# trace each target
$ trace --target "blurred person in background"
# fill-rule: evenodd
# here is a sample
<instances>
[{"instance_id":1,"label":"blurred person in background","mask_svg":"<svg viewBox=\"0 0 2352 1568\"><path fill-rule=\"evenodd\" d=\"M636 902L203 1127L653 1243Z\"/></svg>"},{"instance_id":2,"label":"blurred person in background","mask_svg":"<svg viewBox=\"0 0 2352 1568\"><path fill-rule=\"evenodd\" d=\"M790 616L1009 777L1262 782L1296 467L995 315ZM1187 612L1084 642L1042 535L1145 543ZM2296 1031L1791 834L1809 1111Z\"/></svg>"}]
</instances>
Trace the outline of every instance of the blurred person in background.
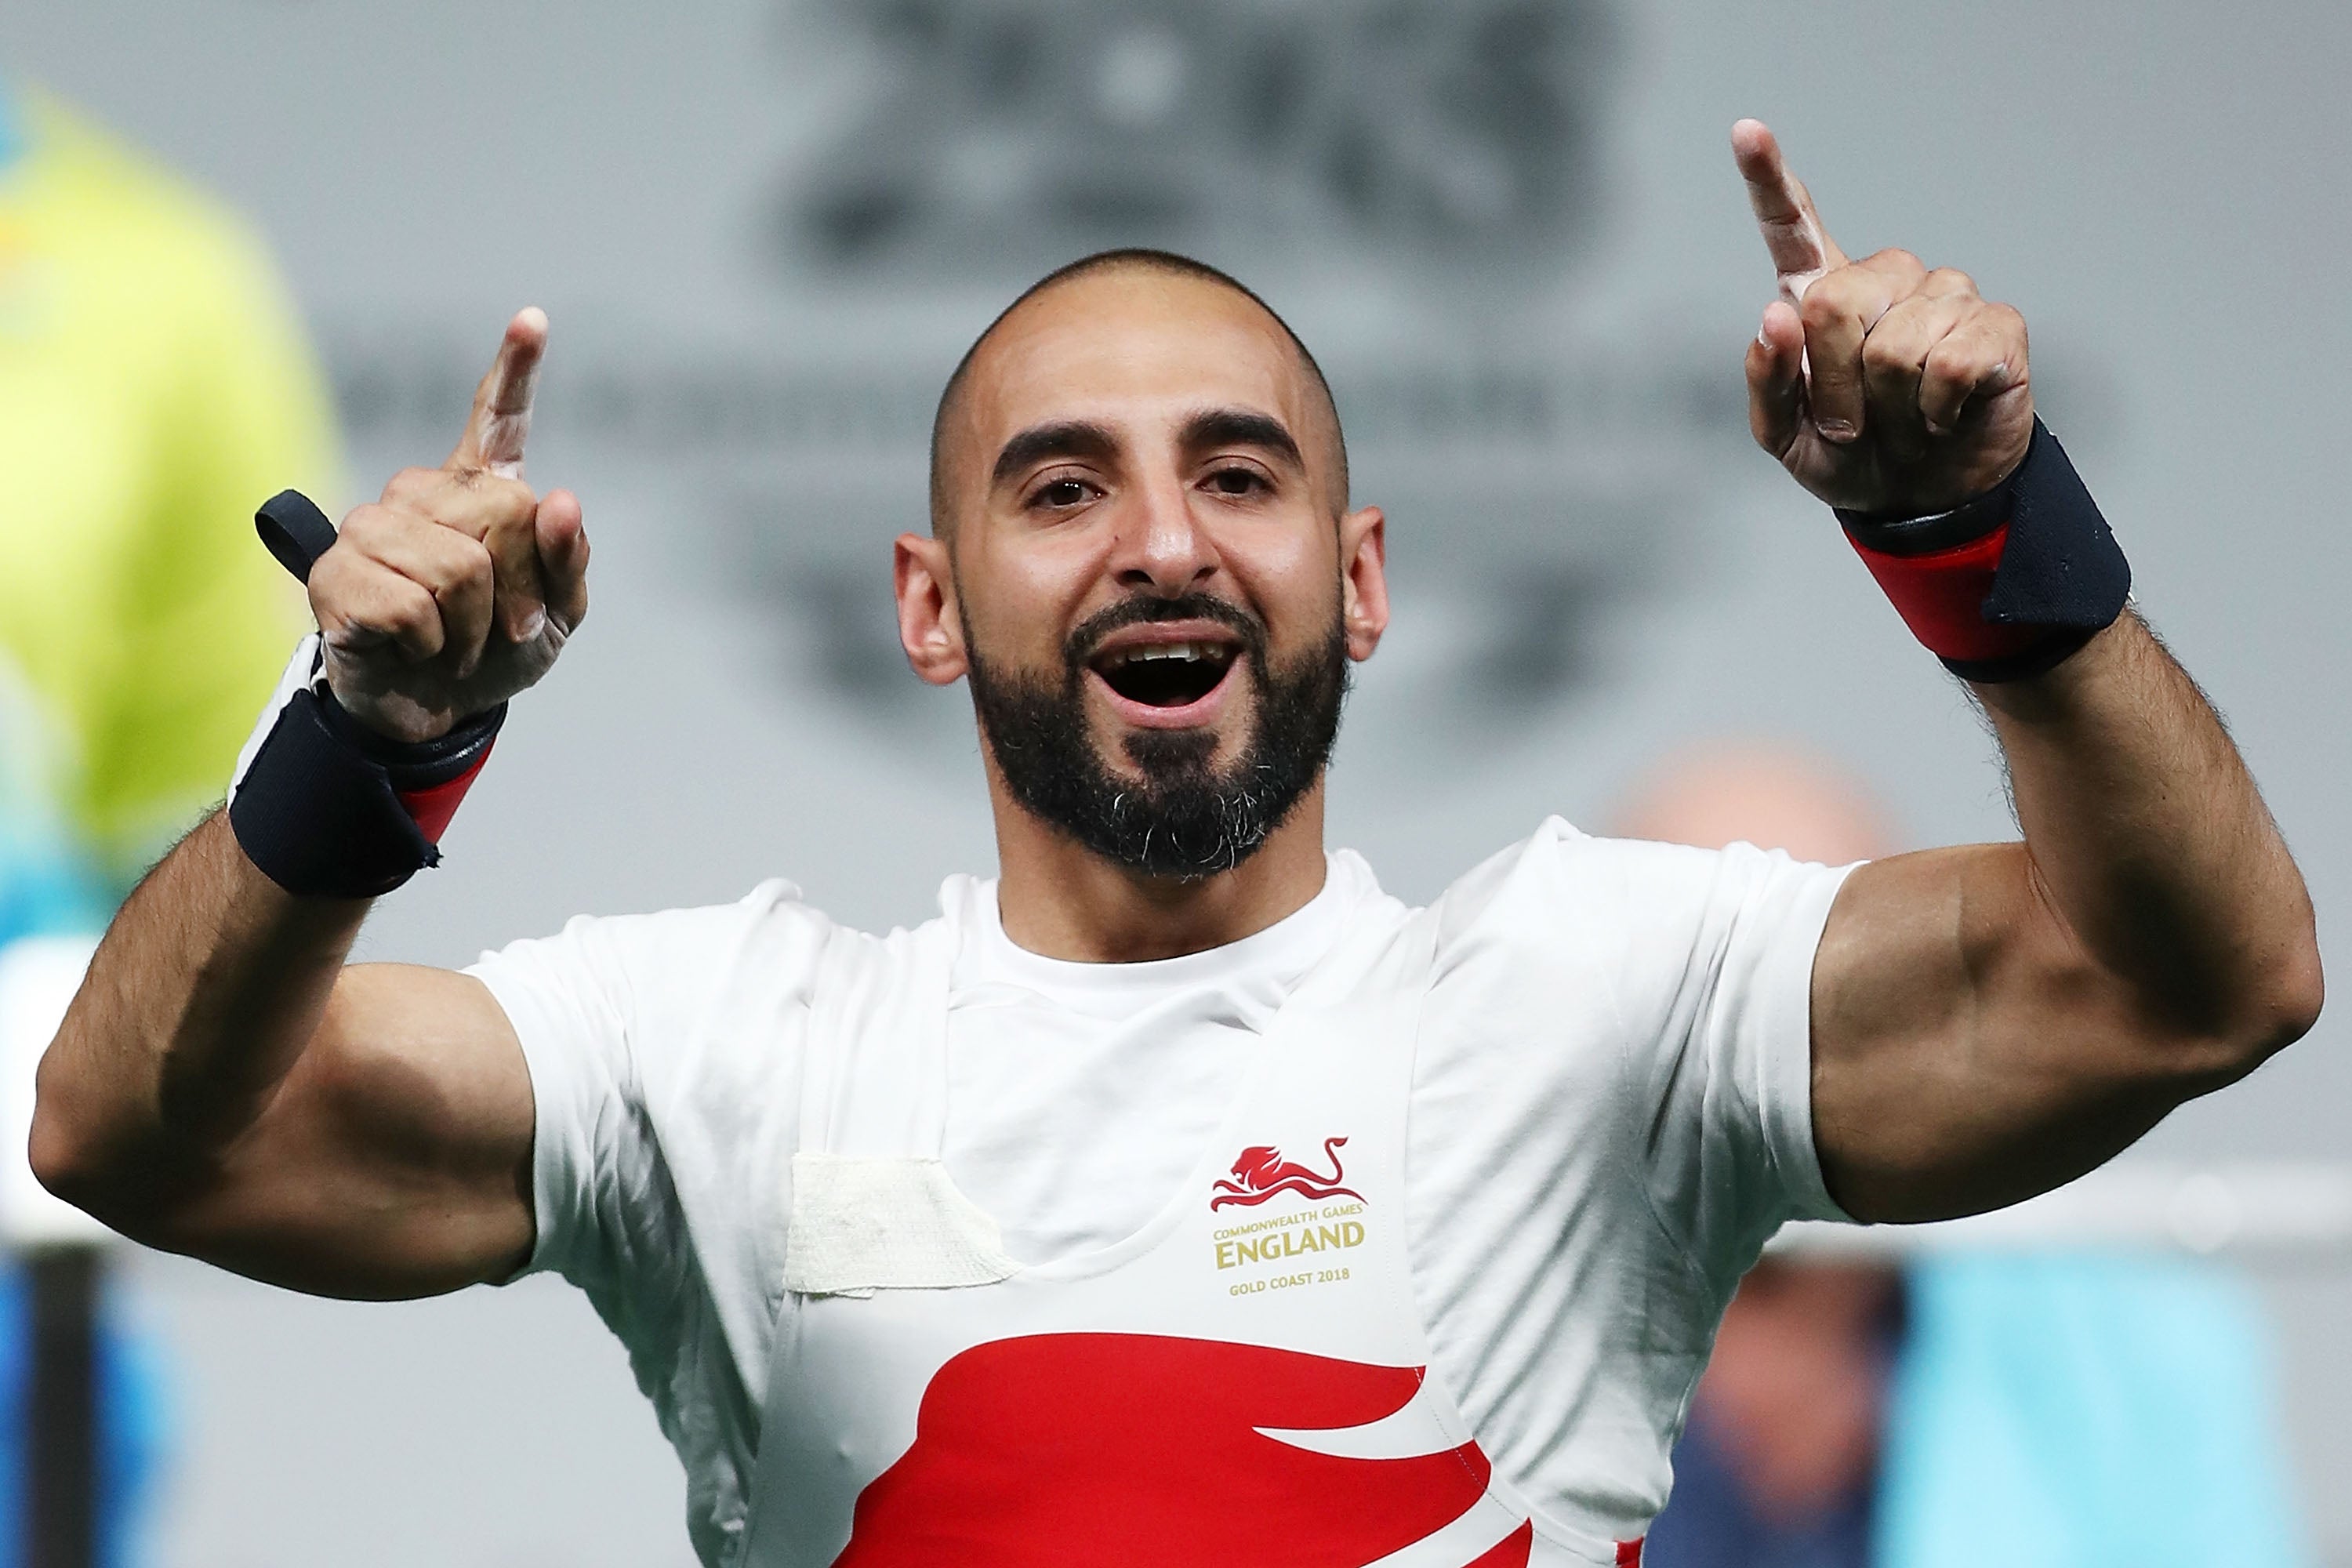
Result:
<instances>
[{"instance_id":1,"label":"blurred person in background","mask_svg":"<svg viewBox=\"0 0 2352 1568\"><path fill-rule=\"evenodd\" d=\"M1650 1568L1869 1568L1887 1390L1902 1325L1902 1276L1891 1266L1864 1262L1794 1266L1767 1258L1747 1275L1726 1311L1684 1436L1675 1453L1675 1489L1649 1538ZM1874 805L1851 783L1800 753L1758 746L1698 752L1677 758L1643 786L1615 825L1626 837L1717 849L1740 842L1833 867L1879 858L1889 841Z\"/></svg>"},{"instance_id":2,"label":"blurred person in background","mask_svg":"<svg viewBox=\"0 0 2352 1568\"><path fill-rule=\"evenodd\" d=\"M22 1173L36 1053L62 1015L89 948L120 898L166 845L220 795L220 781L301 622L299 596L252 543L253 508L296 474L320 484L331 477L331 415L319 372L262 247L223 209L45 97L0 85L0 1033L13 1055L0 1081L0 1221L11 1243L92 1244L46 1221L37 1187ZM122 1561L136 1493L156 1454L156 1379L148 1354L102 1314L97 1342L100 1558ZM29 1349L37 1310L24 1269L0 1266L0 1566L19 1562L31 1514L26 1419L37 1372Z\"/></svg>"},{"instance_id":3,"label":"blurred person in background","mask_svg":"<svg viewBox=\"0 0 2352 1568\"><path fill-rule=\"evenodd\" d=\"M2308 1562L2278 1435L2265 1323L2243 1288L2214 1268L2137 1253L1931 1254L1906 1264L1776 1252L1750 1270L1727 1310L1675 1458L1675 1491L1649 1535L1646 1568L2293 1568ZM1894 842L1877 802L1828 763L1787 746L1724 743L1690 748L1656 769L1617 819L1626 836L1714 849L1742 842L1832 866L1887 855Z\"/></svg>"},{"instance_id":4,"label":"blurred person in background","mask_svg":"<svg viewBox=\"0 0 2352 1568\"><path fill-rule=\"evenodd\" d=\"M1167 252L1100 253L1039 280L981 334L942 392L934 426L931 529L895 542L900 645L919 679L971 690L1000 876L949 878L938 919L881 936L848 930L774 879L730 906L574 922L460 971L346 962L371 904L424 868L516 699L548 674L587 613L589 553L579 499L522 472L546 317L515 316L443 465L405 468L341 525L279 496L272 523L307 569L314 618L215 813L125 900L41 1068L33 1161L46 1184L137 1237L306 1291L390 1299L559 1270L618 1332L688 1476L688 1529L712 1565L1422 1561L1449 1568L1633 1564L1669 1483L1668 1448L1727 1300L1784 1219L1921 1220L2012 1204L2102 1163L2181 1102L2241 1078L2312 1026L2322 984L2305 888L2227 734L2127 602L2122 553L2033 407L2022 317L1902 251L1846 259L1764 126L1742 121L1732 142L1779 283L1744 364L1755 436L1800 486L1835 507L1917 637L1973 684L2015 779L2024 840L1926 851L1842 871L1764 854L1595 838L1551 818L1417 910L1383 892L1362 858L1325 843L1326 771L1351 662L1373 656L1390 620L1383 514L1351 500L1339 410L1306 345L1234 279ZM816 820L805 832L887 834L898 823ZM612 704L593 746L637 743Z\"/></svg>"}]
</instances>

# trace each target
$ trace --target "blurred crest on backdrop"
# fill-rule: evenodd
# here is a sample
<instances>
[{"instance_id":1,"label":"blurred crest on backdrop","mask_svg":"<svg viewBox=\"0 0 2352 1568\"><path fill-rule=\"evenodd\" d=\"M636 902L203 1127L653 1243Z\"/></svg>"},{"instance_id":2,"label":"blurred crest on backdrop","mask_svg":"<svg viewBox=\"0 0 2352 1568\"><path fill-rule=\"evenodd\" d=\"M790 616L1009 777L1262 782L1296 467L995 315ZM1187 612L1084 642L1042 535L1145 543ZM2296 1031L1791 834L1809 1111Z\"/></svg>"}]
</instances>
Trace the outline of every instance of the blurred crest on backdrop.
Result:
<instances>
[{"instance_id":1,"label":"blurred crest on backdrop","mask_svg":"<svg viewBox=\"0 0 2352 1568\"><path fill-rule=\"evenodd\" d=\"M1073 256L1114 243L1202 247L1247 264L1280 262L1337 248L1369 249L1402 268L1553 273L1579 245L1598 178L1593 113L1606 57L1604 26L1593 0L1192 0L1076 5L1058 0L835 0L832 12L876 47L877 89L827 136L815 159L782 195L782 231L819 267L845 271L890 268L929 278L983 266L1033 278Z\"/></svg>"},{"instance_id":2,"label":"blurred crest on backdrop","mask_svg":"<svg viewBox=\"0 0 2352 1568\"><path fill-rule=\"evenodd\" d=\"M569 335L542 396L546 417L608 458L690 465L709 486L693 512L715 535L707 590L786 608L779 679L818 678L866 721L910 736L936 731L936 708L902 666L882 563L892 533L926 525L928 423L944 375L973 335L1026 282L1076 256L1126 244L1172 247L1234 271L1291 319L1330 374L1349 436L1358 500L1384 506L1402 613L1360 698L1349 746L1408 766L1435 728L1491 730L1601 680L1601 616L1654 584L1697 527L1745 436L1738 345L1700 334L1664 300L1643 321L1580 321L1575 288L1612 213L1608 97L1618 59L1603 0L831 0L777 12L778 82L808 113L782 153L746 142L740 166L709 173L741 189L746 221L709 243L740 247L775 329L681 347L674 333L609 331ZM355 437L439 427L470 384L472 354L437 333L349 348L336 357Z\"/></svg>"}]
</instances>

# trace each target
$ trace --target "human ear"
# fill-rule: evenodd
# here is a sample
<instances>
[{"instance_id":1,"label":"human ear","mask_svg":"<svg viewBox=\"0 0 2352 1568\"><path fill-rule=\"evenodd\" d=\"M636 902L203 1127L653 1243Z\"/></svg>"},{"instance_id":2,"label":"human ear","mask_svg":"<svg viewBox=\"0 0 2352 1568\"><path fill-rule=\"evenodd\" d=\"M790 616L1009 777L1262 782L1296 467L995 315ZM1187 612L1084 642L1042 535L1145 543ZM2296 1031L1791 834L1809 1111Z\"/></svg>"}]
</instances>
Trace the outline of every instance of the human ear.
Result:
<instances>
[{"instance_id":1,"label":"human ear","mask_svg":"<svg viewBox=\"0 0 2352 1568\"><path fill-rule=\"evenodd\" d=\"M967 668L961 618L954 601L953 576L946 542L935 536L903 533L894 543L894 588L901 643L911 669L925 682L940 687L962 678Z\"/></svg>"},{"instance_id":2,"label":"human ear","mask_svg":"<svg viewBox=\"0 0 2352 1568\"><path fill-rule=\"evenodd\" d=\"M1384 515L1378 507L1366 507L1342 516L1339 525L1339 542L1342 580L1342 617L1349 657L1361 662L1375 651L1389 621L1390 608L1385 573Z\"/></svg>"}]
</instances>

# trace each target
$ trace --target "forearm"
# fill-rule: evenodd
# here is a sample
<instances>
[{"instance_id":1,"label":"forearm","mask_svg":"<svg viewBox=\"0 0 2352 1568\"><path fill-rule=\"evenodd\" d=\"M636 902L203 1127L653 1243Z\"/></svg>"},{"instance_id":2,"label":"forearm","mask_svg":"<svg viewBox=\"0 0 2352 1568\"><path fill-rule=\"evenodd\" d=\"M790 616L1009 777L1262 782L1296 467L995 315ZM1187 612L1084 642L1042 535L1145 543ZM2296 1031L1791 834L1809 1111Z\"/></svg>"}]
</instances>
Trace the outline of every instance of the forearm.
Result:
<instances>
[{"instance_id":1,"label":"forearm","mask_svg":"<svg viewBox=\"0 0 2352 1568\"><path fill-rule=\"evenodd\" d=\"M520 1043L495 998L471 975L396 965L344 965L370 901L438 860L438 835L486 756L507 700L543 676L585 614L587 548L576 499L560 489L541 500L519 477L545 319L530 310L510 321L457 447L442 468L404 470L338 528L295 492L272 497L257 517L271 551L303 576L320 637L319 660L296 666L234 789L236 819L215 812L153 870L116 916L39 1073L30 1156L44 1184L136 1238L303 1290L372 1297L425 1294L513 1274L531 1249L534 1100Z\"/></svg>"},{"instance_id":2,"label":"forearm","mask_svg":"<svg viewBox=\"0 0 2352 1568\"><path fill-rule=\"evenodd\" d=\"M2302 879L2241 757L2203 695L2137 616L2128 612L2072 658L2037 679L1975 688L2004 749L2036 892L2084 957L2134 996L2154 1038L2201 1042L2218 1049L2217 1072L2242 1071L2307 1029L2318 1006L2320 985L2311 904Z\"/></svg>"},{"instance_id":3,"label":"forearm","mask_svg":"<svg viewBox=\"0 0 2352 1568\"><path fill-rule=\"evenodd\" d=\"M2044 1191L2114 1155L2184 1100L2239 1077L2312 1026L2321 1001L2320 970L2308 894L2240 757L2200 693L2127 607L2130 570L2080 475L2035 417L2027 326L2014 308L1983 300L1968 276L1894 249L1853 261L1836 247L1768 129L1746 121L1734 129L1735 149L1781 287L1747 352L1750 424L1758 440L1811 495L1839 509L1845 531L1921 644L1974 685L2005 750L2024 845L1983 845L1897 856L1860 868L1840 889L1814 959L1811 979L1812 1124L1825 1181L1847 1211L1864 1219L1923 1220L1976 1212Z\"/></svg>"},{"instance_id":4,"label":"forearm","mask_svg":"<svg viewBox=\"0 0 2352 1568\"><path fill-rule=\"evenodd\" d=\"M191 833L132 893L110 926L39 1073L31 1157L43 1180L87 1207L119 1210L127 1185L152 1182L161 1168L204 1161L228 1147L258 1118L315 1035L369 900L293 897L269 880L249 862L221 812Z\"/></svg>"}]
</instances>

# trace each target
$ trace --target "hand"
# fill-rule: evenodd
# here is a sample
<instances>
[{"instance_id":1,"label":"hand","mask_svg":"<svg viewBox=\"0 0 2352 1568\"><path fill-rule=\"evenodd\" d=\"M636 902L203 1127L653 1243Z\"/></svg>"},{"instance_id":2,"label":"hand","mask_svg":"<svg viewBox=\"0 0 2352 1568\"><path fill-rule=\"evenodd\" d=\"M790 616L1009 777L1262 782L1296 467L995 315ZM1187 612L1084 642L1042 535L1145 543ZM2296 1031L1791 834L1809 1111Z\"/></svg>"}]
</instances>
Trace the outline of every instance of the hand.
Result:
<instances>
[{"instance_id":1,"label":"hand","mask_svg":"<svg viewBox=\"0 0 2352 1568\"><path fill-rule=\"evenodd\" d=\"M337 701L359 721L396 741L429 741L535 683L546 673L586 614L588 547L577 497L560 489L540 500L521 478L534 385L546 342L547 318L533 307L510 321L492 366L477 389L466 432L444 466L403 470L387 484L378 502L354 509L309 576L310 600L325 647L325 672Z\"/></svg>"},{"instance_id":2,"label":"hand","mask_svg":"<svg viewBox=\"0 0 2352 1568\"><path fill-rule=\"evenodd\" d=\"M1928 269L1911 253L1891 249L1851 262L1827 235L1804 186L1788 173L1776 138L1759 121L1743 120L1732 128L1733 149L1778 276L1781 298L1768 307L1746 360L1752 434L1809 492L1835 506L1887 516L1917 516L1945 510L1998 488L2021 463L2030 443L2033 415L2025 322L2014 308L1983 301L1969 276L1948 268Z\"/></svg>"}]
</instances>

